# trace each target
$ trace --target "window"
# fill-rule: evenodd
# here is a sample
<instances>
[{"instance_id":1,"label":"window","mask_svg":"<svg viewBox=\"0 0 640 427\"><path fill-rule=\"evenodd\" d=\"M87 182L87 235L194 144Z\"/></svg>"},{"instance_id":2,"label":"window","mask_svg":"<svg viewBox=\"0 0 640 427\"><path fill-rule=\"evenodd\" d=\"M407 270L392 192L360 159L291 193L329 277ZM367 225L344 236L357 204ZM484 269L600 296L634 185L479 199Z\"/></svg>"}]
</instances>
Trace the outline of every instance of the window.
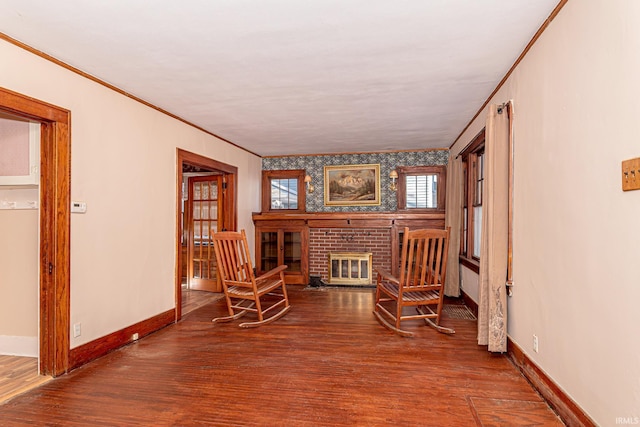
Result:
<instances>
[{"instance_id":1,"label":"window","mask_svg":"<svg viewBox=\"0 0 640 427\"><path fill-rule=\"evenodd\" d=\"M285 210L298 208L298 192L297 179L293 178L275 178L271 180L271 209L283 209Z\"/></svg>"},{"instance_id":2,"label":"window","mask_svg":"<svg viewBox=\"0 0 640 427\"><path fill-rule=\"evenodd\" d=\"M464 179L464 190L461 246L461 262L465 265L477 271L480 257L482 230L482 211L484 188L485 161L484 152L485 133L483 129L474 139L469 145L461 154L463 163Z\"/></svg>"},{"instance_id":3,"label":"window","mask_svg":"<svg viewBox=\"0 0 640 427\"><path fill-rule=\"evenodd\" d=\"M290 211L301 212L305 210L305 189L304 182L305 170L276 170L272 171L263 171L262 186L262 212Z\"/></svg>"},{"instance_id":4,"label":"window","mask_svg":"<svg viewBox=\"0 0 640 427\"><path fill-rule=\"evenodd\" d=\"M398 210L437 210L444 211L446 175L446 170L445 166L416 166L412 167L397 167L398 177Z\"/></svg>"}]
</instances>

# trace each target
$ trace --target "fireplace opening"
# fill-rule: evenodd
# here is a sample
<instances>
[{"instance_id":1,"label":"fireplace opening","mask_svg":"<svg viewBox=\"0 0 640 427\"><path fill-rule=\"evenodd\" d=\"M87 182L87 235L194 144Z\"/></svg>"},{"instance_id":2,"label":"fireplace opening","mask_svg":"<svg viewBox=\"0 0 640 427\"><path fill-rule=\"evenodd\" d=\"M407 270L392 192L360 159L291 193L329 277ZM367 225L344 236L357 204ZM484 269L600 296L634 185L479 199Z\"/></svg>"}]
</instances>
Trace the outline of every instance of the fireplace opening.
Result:
<instances>
[{"instance_id":1,"label":"fireplace opening","mask_svg":"<svg viewBox=\"0 0 640 427\"><path fill-rule=\"evenodd\" d=\"M336 252L328 254L328 280L329 284L355 285L369 285L373 282L371 281L372 269L372 253L357 253Z\"/></svg>"}]
</instances>

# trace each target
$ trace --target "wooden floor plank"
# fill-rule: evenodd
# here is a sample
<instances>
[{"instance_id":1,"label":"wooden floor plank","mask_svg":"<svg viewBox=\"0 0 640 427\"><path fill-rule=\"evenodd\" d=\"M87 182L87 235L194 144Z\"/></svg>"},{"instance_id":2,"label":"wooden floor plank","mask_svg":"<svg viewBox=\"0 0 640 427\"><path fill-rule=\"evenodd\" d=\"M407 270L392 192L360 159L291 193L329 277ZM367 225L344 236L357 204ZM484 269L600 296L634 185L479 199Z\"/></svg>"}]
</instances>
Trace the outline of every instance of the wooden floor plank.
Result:
<instances>
[{"instance_id":1,"label":"wooden floor plank","mask_svg":"<svg viewBox=\"0 0 640 427\"><path fill-rule=\"evenodd\" d=\"M470 401L479 421L483 427L520 426L530 426L534 425L545 426L562 426L563 424L557 416L549 410L545 402L517 401L506 399L494 399L472 398Z\"/></svg>"},{"instance_id":2,"label":"wooden floor plank","mask_svg":"<svg viewBox=\"0 0 640 427\"><path fill-rule=\"evenodd\" d=\"M39 375L38 364L38 359L34 357L11 356L7 355L0 355L0 404L24 392L41 385L51 379L51 377Z\"/></svg>"},{"instance_id":3,"label":"wooden floor plank","mask_svg":"<svg viewBox=\"0 0 640 427\"><path fill-rule=\"evenodd\" d=\"M71 426L100 425L199 425L286 426L479 425L495 402L507 401L514 413L535 407L537 415L530 420L545 422L555 416L505 356L491 354L476 344L476 324L474 320L444 318L443 323L456 329L456 335L444 335L418 321L406 327L417 334L414 338L401 338L378 324L371 313L373 302L372 289L342 290L311 290L290 286L291 312L274 323L255 329L240 329L237 322L212 325L211 319L225 312L224 300L208 304L186 315L181 321L7 402L0 407L2 425L42 424ZM509 425L509 411L504 411L503 420Z\"/></svg>"}]
</instances>

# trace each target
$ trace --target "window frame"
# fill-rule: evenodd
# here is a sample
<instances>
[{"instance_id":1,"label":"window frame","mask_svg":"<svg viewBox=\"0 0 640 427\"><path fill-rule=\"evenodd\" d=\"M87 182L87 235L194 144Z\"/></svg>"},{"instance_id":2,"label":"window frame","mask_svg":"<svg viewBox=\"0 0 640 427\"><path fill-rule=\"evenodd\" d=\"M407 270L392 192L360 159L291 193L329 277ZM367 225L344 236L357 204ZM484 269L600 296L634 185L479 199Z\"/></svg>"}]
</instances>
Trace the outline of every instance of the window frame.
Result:
<instances>
[{"instance_id":1,"label":"window frame","mask_svg":"<svg viewBox=\"0 0 640 427\"><path fill-rule=\"evenodd\" d=\"M485 191L485 172L486 158L484 157L485 149L485 129L482 129L469 144L459 155L462 159L464 184L463 202L461 208L460 250L459 259L461 264L478 273L479 269L480 257L474 255L474 236L476 232L474 222L474 207L483 205L483 198ZM478 179L478 159L482 157L482 173L480 179ZM480 190L478 195L478 185L479 181L481 186Z\"/></svg>"},{"instance_id":2,"label":"window frame","mask_svg":"<svg viewBox=\"0 0 640 427\"><path fill-rule=\"evenodd\" d=\"M395 168L398 174L397 187L397 208L399 211L412 212L424 212L445 213L446 187L446 165L436 165L434 166L404 166ZM407 208L406 179L407 176L420 176L423 175L437 175L437 196L436 198L437 208Z\"/></svg>"},{"instance_id":3,"label":"window frame","mask_svg":"<svg viewBox=\"0 0 640 427\"><path fill-rule=\"evenodd\" d=\"M300 213L306 211L306 187L304 182L305 172L304 168L299 170L262 170L262 212L281 213ZM297 203L299 207L296 209L273 209L271 206L271 181L274 179L297 179L298 191Z\"/></svg>"}]
</instances>

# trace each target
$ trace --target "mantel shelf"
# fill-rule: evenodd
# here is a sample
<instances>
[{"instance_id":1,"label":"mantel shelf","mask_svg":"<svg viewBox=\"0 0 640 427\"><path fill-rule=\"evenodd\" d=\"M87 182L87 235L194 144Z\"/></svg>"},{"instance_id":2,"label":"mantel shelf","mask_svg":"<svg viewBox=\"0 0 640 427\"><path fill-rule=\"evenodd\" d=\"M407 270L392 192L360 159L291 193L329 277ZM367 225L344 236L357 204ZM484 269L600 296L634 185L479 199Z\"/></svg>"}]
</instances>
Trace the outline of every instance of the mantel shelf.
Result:
<instances>
[{"instance_id":1,"label":"mantel shelf","mask_svg":"<svg viewBox=\"0 0 640 427\"><path fill-rule=\"evenodd\" d=\"M444 222L444 212L403 212L325 212L303 213L254 213L252 217L254 222L260 221L294 221L302 223L311 227L316 227L320 228L338 226L342 227L355 226L360 227L364 226L389 227L402 223L428 221Z\"/></svg>"}]
</instances>

